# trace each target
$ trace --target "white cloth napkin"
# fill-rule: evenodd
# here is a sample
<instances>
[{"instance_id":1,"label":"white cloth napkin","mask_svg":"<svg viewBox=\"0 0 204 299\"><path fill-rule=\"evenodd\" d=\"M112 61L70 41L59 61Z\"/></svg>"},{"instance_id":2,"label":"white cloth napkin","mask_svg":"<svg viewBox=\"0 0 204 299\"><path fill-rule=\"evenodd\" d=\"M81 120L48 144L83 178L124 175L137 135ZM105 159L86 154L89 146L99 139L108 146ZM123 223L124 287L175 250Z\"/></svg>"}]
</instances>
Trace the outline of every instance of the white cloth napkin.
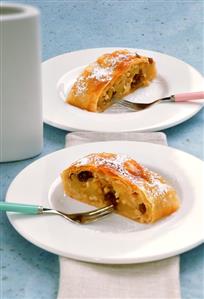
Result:
<instances>
[{"instance_id":1,"label":"white cloth napkin","mask_svg":"<svg viewBox=\"0 0 204 299\"><path fill-rule=\"evenodd\" d=\"M127 299L131 298L140 299L180 299L179 268L179 256L155 262L129 265L104 265L77 261L62 257L60 257L60 279L59 284L58 299L76 299L80 298L95 299L104 299L108 298L117 299L122 298ZM149 142L163 144L167 144L166 137L164 133L113 133L79 132L73 132L66 135L66 146L71 146L83 143L109 140L129 140Z\"/></svg>"}]
</instances>

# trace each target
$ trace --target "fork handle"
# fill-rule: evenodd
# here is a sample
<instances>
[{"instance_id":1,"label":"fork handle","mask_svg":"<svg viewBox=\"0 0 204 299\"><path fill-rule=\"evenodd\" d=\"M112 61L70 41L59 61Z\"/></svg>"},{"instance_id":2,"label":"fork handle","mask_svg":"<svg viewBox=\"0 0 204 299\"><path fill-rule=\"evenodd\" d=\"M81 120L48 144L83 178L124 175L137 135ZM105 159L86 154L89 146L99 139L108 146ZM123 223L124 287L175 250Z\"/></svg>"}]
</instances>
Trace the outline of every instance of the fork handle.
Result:
<instances>
[{"instance_id":1,"label":"fork handle","mask_svg":"<svg viewBox=\"0 0 204 299\"><path fill-rule=\"evenodd\" d=\"M0 211L6 211L22 213L27 214L38 214L42 213L43 207L41 206L34 205L22 204L6 202L0 202Z\"/></svg>"},{"instance_id":2,"label":"fork handle","mask_svg":"<svg viewBox=\"0 0 204 299\"><path fill-rule=\"evenodd\" d=\"M193 100L197 100L204 99L204 91L199 91L201 92L191 92L178 94L174 95L174 98L175 102L181 102Z\"/></svg>"}]
</instances>

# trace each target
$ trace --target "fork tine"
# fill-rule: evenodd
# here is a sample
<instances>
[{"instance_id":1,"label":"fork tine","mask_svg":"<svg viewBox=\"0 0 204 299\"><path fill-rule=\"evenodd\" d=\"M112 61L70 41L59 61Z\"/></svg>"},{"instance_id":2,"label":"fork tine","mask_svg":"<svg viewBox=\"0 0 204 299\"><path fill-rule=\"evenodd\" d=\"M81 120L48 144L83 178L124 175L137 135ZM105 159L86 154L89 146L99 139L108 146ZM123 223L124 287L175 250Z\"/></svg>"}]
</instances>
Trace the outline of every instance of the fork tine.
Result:
<instances>
[{"instance_id":1,"label":"fork tine","mask_svg":"<svg viewBox=\"0 0 204 299\"><path fill-rule=\"evenodd\" d=\"M125 101L121 101L119 104L125 107L129 108L133 110L136 110L136 105L133 103Z\"/></svg>"},{"instance_id":2,"label":"fork tine","mask_svg":"<svg viewBox=\"0 0 204 299\"><path fill-rule=\"evenodd\" d=\"M92 219L96 218L97 219L99 217L110 213L113 212L114 208L114 206L113 205L109 205L109 206L101 208L102 209L98 209L88 212L79 213L69 214L67 216L73 219L77 219L76 218L81 220L83 218L91 219L92 217Z\"/></svg>"},{"instance_id":3,"label":"fork tine","mask_svg":"<svg viewBox=\"0 0 204 299\"><path fill-rule=\"evenodd\" d=\"M113 209L109 209L111 208L104 210L94 214L89 214L81 215L88 218L95 218L99 217L103 215L109 214L109 213L113 212Z\"/></svg>"},{"instance_id":4,"label":"fork tine","mask_svg":"<svg viewBox=\"0 0 204 299\"><path fill-rule=\"evenodd\" d=\"M68 220L71 220L72 222L83 223L87 223L95 221L105 216L110 214L110 213L114 210L110 209L110 205L109 208L104 210L100 209L100 212L96 214L92 215L89 215L89 213L85 213L71 214L60 214L63 216Z\"/></svg>"},{"instance_id":5,"label":"fork tine","mask_svg":"<svg viewBox=\"0 0 204 299\"><path fill-rule=\"evenodd\" d=\"M82 217L80 222L83 223L87 223L95 221L100 219L101 218L102 218L110 214L111 214L112 211L111 210L107 210L103 212L102 211L99 215L98 213L97 216L84 216Z\"/></svg>"},{"instance_id":6,"label":"fork tine","mask_svg":"<svg viewBox=\"0 0 204 299\"><path fill-rule=\"evenodd\" d=\"M106 211L113 211L114 207L111 203L111 205L104 207L103 207L99 209L93 210L88 212L84 212L83 215L92 216L92 215L95 216L93 215L98 216L96 215Z\"/></svg>"},{"instance_id":7,"label":"fork tine","mask_svg":"<svg viewBox=\"0 0 204 299\"><path fill-rule=\"evenodd\" d=\"M134 103L126 100L122 100L120 104L125 107L129 107L128 108L133 110L135 111L139 111L149 107L157 102L159 102L159 100L155 102L149 103Z\"/></svg>"}]
</instances>

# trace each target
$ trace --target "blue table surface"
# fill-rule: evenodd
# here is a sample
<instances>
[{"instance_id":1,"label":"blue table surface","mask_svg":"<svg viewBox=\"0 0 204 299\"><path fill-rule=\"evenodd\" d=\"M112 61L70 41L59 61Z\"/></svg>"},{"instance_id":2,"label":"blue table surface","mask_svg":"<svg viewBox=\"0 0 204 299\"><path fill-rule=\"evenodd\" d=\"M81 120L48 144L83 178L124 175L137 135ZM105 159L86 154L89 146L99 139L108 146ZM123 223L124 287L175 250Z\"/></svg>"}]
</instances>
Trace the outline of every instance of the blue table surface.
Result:
<instances>
[{"instance_id":1,"label":"blue table surface","mask_svg":"<svg viewBox=\"0 0 204 299\"><path fill-rule=\"evenodd\" d=\"M37 6L41 10L42 38L42 49L43 61L60 54L70 51L87 48L116 46L142 48L158 51L172 55L187 62L203 74L203 17L204 1L92 1L88 1L24 1L20 2ZM0 220L0 252L1 260L0 269L1 273L0 284L0 298L5 299L31 299L56 298L58 287L59 272L58 257L33 245L19 235L12 227L2 212ZM180 264L180 275L182 299L190 299L204 298L204 283L202 279L204 274L204 244L181 255ZM167 135L169 145L192 154L201 159L204 159L203 132L204 111L202 109L197 115L182 124L164 131ZM43 156L64 147L64 141L66 132L44 124L44 148L42 154L35 158L17 162L1 164L1 177L0 181L1 187L1 200L5 199L6 192L12 180L24 167Z\"/></svg>"}]
</instances>

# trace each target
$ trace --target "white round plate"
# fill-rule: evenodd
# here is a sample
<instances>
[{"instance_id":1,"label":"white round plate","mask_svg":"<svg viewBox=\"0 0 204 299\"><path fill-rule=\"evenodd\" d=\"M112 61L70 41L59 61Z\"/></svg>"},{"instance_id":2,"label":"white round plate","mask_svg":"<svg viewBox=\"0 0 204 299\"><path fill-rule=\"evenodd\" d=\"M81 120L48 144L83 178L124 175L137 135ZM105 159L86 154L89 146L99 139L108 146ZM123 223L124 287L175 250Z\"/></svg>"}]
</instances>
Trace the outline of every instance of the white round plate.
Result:
<instances>
[{"instance_id":1,"label":"white round plate","mask_svg":"<svg viewBox=\"0 0 204 299\"><path fill-rule=\"evenodd\" d=\"M85 225L74 224L58 216L32 216L8 213L9 220L17 231L32 243L44 249L59 255L85 261L100 263L111 263L115 264L147 262L161 259L176 255L199 245L203 240L203 226L204 222L203 213L204 199L203 180L203 162L188 154L169 147L148 143L124 141L89 143L72 147L55 152L40 159L28 166L15 178L8 191L6 201L20 203L34 204L57 208L69 212L74 212L90 210L90 206L81 203L73 199L64 197L59 175L70 163L87 154L97 152L120 152L131 156L147 167L163 175L176 188L181 200L181 207L177 212L153 224L140 224L118 215L112 214L97 222Z\"/></svg>"},{"instance_id":2,"label":"white round plate","mask_svg":"<svg viewBox=\"0 0 204 299\"><path fill-rule=\"evenodd\" d=\"M109 112L97 113L89 112L67 104L63 100L68 91L85 65L96 60L101 54L111 52L120 48L97 48L93 49L82 50L61 55L44 62L42 66L43 82L43 114L44 122L61 129L70 130L79 130L111 132L134 131L154 131L164 129L180 123L190 118L198 112L202 108L202 103L166 103L154 105L142 111L136 112L132 111L120 110L115 113ZM202 76L191 66L182 61L170 56L161 53L139 49L130 49L142 55L153 57L156 62L158 73L157 78L147 87L139 89L127 97L132 101L149 101L181 92L199 91L203 89L204 81Z\"/></svg>"}]
</instances>

